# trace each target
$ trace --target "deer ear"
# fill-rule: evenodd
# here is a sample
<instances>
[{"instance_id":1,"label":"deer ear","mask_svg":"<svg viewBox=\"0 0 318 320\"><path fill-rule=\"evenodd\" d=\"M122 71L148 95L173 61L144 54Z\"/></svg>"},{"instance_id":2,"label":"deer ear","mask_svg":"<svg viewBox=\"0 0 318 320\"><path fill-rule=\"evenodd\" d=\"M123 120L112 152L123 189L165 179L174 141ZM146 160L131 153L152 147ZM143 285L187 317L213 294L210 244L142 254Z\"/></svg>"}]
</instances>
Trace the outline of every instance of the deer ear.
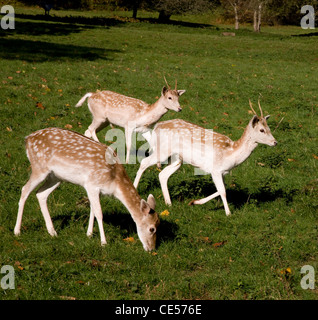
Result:
<instances>
[{"instance_id":1,"label":"deer ear","mask_svg":"<svg viewBox=\"0 0 318 320\"><path fill-rule=\"evenodd\" d=\"M142 199L140 203L140 209L143 214L145 214L145 215L149 213L151 209L148 203L143 199Z\"/></svg>"},{"instance_id":2,"label":"deer ear","mask_svg":"<svg viewBox=\"0 0 318 320\"><path fill-rule=\"evenodd\" d=\"M147 199L147 202L151 209L154 210L155 210L156 202L154 196L151 194L150 194Z\"/></svg>"},{"instance_id":3,"label":"deer ear","mask_svg":"<svg viewBox=\"0 0 318 320\"><path fill-rule=\"evenodd\" d=\"M162 89L161 95L164 96L168 90L167 87L164 86Z\"/></svg>"},{"instance_id":4,"label":"deer ear","mask_svg":"<svg viewBox=\"0 0 318 320\"><path fill-rule=\"evenodd\" d=\"M180 96L186 92L186 90L177 90L179 96Z\"/></svg>"},{"instance_id":5,"label":"deer ear","mask_svg":"<svg viewBox=\"0 0 318 320\"><path fill-rule=\"evenodd\" d=\"M257 115L254 115L250 122L252 126L253 129L255 126L259 121L259 119Z\"/></svg>"},{"instance_id":6,"label":"deer ear","mask_svg":"<svg viewBox=\"0 0 318 320\"><path fill-rule=\"evenodd\" d=\"M271 115L267 115L266 117L265 115L265 119L267 122L267 120L270 116Z\"/></svg>"}]
</instances>

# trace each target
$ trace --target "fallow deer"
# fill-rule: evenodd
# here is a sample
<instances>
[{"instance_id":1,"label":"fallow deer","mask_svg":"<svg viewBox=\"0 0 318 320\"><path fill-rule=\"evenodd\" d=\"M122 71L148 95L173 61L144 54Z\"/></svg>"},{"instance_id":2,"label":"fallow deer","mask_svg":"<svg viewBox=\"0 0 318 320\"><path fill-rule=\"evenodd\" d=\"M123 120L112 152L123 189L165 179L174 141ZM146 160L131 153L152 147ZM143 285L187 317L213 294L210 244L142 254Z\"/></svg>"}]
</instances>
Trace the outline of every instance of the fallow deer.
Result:
<instances>
[{"instance_id":1,"label":"fallow deer","mask_svg":"<svg viewBox=\"0 0 318 320\"><path fill-rule=\"evenodd\" d=\"M166 81L167 86L163 87L160 98L154 104L149 104L141 100L130 97L110 91L102 91L94 93L88 93L84 95L76 105L76 107L80 107L88 97L88 107L93 117L93 121L84 134L88 137L92 137L96 141L98 141L96 133L107 126L108 124L115 125L125 128L125 135L127 151L126 163L129 163L132 135L134 131L145 133L169 110L173 110L179 113L182 109L179 103L179 98L186 90L177 90L177 81L173 91Z\"/></svg>"},{"instance_id":2,"label":"fallow deer","mask_svg":"<svg viewBox=\"0 0 318 320\"><path fill-rule=\"evenodd\" d=\"M155 200L153 196L149 195L147 202L140 197L119 160L113 150L102 143L96 142L82 135L72 131L56 128L48 128L34 132L25 138L26 152L31 164L32 172L29 180L22 189L16 224L14 230L15 236L20 234L23 211L25 203L30 193L41 183L45 181L36 193L48 232L52 236L57 236L47 206L47 198L59 185L61 181L67 181L85 188L90 202L90 215L87 236L91 236L93 232L94 216L98 222L101 244L106 244L106 240L103 227L103 215L100 203L100 194L113 196L121 201L130 213L137 227L137 233L146 251L154 250L156 241L156 232L159 221L158 215L155 211Z\"/></svg>"},{"instance_id":3,"label":"fallow deer","mask_svg":"<svg viewBox=\"0 0 318 320\"><path fill-rule=\"evenodd\" d=\"M173 173L179 169L183 161L203 170L211 175L217 190L215 193L203 199L190 201L190 204L203 204L216 197L221 196L225 210L226 216L231 214L226 197L226 192L223 180L224 175L247 159L259 143L265 144L271 146L275 146L277 142L271 133L270 129L267 124L268 115L264 117L260 104L259 105L261 115L258 117L250 102L254 115L245 129L244 133L239 140L233 141L226 136L212 131L183 120L179 119L170 120L158 123L153 130L150 144L153 151L151 155L143 159L134 181L134 186L137 188L140 179L143 173L149 166L166 161L170 157L172 163L168 165L159 173L159 178L166 205L171 205L171 202L167 184L169 178Z\"/></svg>"}]
</instances>

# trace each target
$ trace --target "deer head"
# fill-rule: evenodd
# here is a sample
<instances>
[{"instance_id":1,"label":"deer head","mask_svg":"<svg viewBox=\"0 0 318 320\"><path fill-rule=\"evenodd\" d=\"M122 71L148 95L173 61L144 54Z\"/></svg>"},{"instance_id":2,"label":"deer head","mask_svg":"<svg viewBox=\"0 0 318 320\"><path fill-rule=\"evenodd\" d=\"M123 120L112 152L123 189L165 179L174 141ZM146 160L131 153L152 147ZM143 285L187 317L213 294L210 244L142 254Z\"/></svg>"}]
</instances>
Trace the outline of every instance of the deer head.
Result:
<instances>
[{"instance_id":1,"label":"deer head","mask_svg":"<svg viewBox=\"0 0 318 320\"><path fill-rule=\"evenodd\" d=\"M180 106L179 101L179 97L187 90L177 90L177 81L176 79L175 85L175 89L172 90L165 77L164 78L167 86L164 86L161 93L161 97L163 101L163 104L166 109L173 110L179 113L182 109Z\"/></svg>"},{"instance_id":2,"label":"deer head","mask_svg":"<svg viewBox=\"0 0 318 320\"><path fill-rule=\"evenodd\" d=\"M274 146L278 145L276 140L272 135L269 127L267 124L267 119L271 116L269 115L265 116L264 118L263 113L263 112L260 105L260 101L258 101L258 104L261 114L259 117L253 108L251 101L249 99L249 103L252 110L254 114L253 118L249 121L249 126L251 130L251 136L253 140L257 143L260 143L265 144L270 146Z\"/></svg>"},{"instance_id":3,"label":"deer head","mask_svg":"<svg viewBox=\"0 0 318 320\"><path fill-rule=\"evenodd\" d=\"M149 195L147 201L142 199L140 205L140 210L142 214L142 218L140 220L137 224L137 233L139 238L142 243L145 250L150 251L155 249L156 243L157 228L160 222L158 216L155 212L155 205L156 203L154 197L151 195Z\"/></svg>"}]
</instances>

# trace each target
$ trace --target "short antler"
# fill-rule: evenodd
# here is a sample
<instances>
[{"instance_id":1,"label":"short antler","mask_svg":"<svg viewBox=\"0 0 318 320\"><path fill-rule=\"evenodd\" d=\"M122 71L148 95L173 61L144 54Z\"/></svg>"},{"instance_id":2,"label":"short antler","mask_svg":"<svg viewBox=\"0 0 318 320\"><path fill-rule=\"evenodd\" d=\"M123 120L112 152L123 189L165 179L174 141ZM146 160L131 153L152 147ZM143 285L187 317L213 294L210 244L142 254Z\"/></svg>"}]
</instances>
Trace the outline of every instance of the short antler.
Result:
<instances>
[{"instance_id":1,"label":"short antler","mask_svg":"<svg viewBox=\"0 0 318 320\"><path fill-rule=\"evenodd\" d=\"M258 104L261 114L261 118L263 118L263 112L260 104L260 100L258 98Z\"/></svg>"},{"instance_id":2,"label":"short antler","mask_svg":"<svg viewBox=\"0 0 318 320\"><path fill-rule=\"evenodd\" d=\"M175 81L175 92L177 89L177 78Z\"/></svg>"},{"instance_id":3,"label":"short antler","mask_svg":"<svg viewBox=\"0 0 318 320\"><path fill-rule=\"evenodd\" d=\"M171 88L166 79L164 75L164 79L168 89L170 89Z\"/></svg>"},{"instance_id":4,"label":"short antler","mask_svg":"<svg viewBox=\"0 0 318 320\"><path fill-rule=\"evenodd\" d=\"M253 108L250 98L249 100L249 104L251 109L256 116L257 114Z\"/></svg>"}]
</instances>

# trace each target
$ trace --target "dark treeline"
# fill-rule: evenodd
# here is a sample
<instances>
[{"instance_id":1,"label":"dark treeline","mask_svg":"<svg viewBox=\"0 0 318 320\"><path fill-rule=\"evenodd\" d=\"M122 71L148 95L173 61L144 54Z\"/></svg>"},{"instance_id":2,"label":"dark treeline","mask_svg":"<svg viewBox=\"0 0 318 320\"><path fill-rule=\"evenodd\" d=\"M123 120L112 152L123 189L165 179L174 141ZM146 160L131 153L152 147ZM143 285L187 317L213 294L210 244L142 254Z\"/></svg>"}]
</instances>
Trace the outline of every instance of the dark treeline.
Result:
<instances>
[{"instance_id":1,"label":"dark treeline","mask_svg":"<svg viewBox=\"0 0 318 320\"><path fill-rule=\"evenodd\" d=\"M261 23L270 24L298 24L303 15L300 10L303 5L313 5L315 9L318 8L318 0L134 0L45 0L19 0L19 2L32 6L37 5L42 6L49 3L55 10L62 9L77 9L96 10L100 9L107 10L127 10L132 11L132 17L138 18L138 10L142 10L158 12L158 19L162 21L168 21L172 15L189 13L196 14L217 10L218 14L225 20L234 22L237 29L241 23L249 22L254 24L255 31L259 31Z\"/></svg>"}]
</instances>

